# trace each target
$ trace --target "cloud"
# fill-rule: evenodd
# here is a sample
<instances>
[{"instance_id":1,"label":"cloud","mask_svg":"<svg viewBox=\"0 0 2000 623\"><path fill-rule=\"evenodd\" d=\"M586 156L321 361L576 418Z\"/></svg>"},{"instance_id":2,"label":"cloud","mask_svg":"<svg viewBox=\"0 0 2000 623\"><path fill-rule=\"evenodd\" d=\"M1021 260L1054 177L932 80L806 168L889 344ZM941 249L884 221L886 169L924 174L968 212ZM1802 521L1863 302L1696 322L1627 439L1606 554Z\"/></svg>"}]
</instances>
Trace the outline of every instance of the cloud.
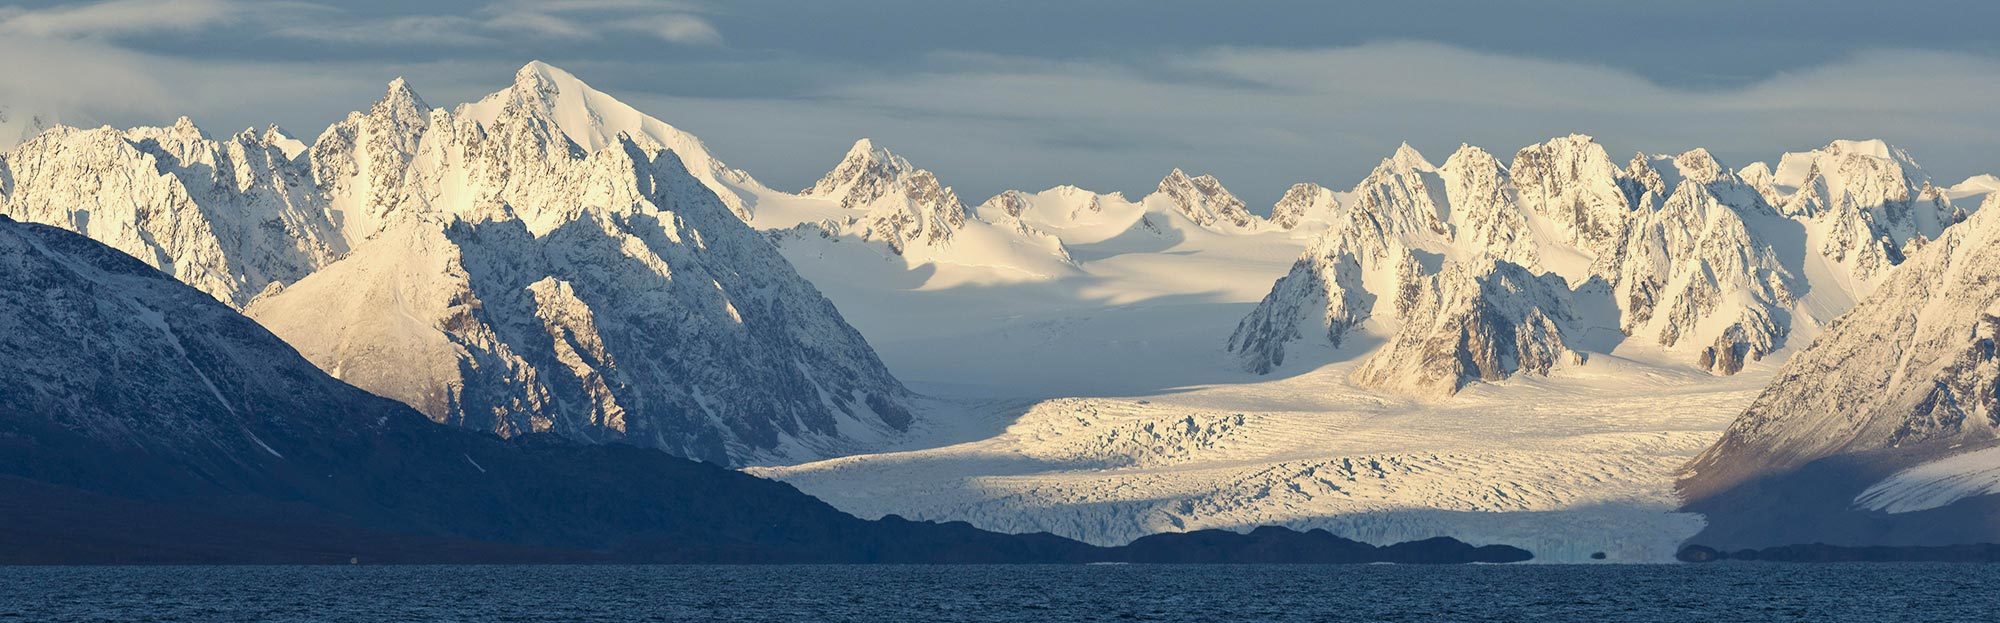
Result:
<instances>
[{"instance_id":1,"label":"cloud","mask_svg":"<svg viewBox=\"0 0 2000 623\"><path fill-rule=\"evenodd\" d=\"M777 187L803 187L831 167L855 138L868 136L931 169L971 202L1009 188L1038 189L1063 184L1142 194L1173 166L1215 174L1252 205L1268 205L1294 181L1349 187L1404 140L1440 161L1462 142L1482 146L1507 160L1521 146L1574 132L1594 135L1616 154L1673 153L1700 145L1734 167L1842 138L1881 137L1910 150L1940 183L2000 169L2000 128L1989 111L2000 110L2000 60L1974 54L1884 49L1864 51L1738 85L1711 88L1662 84L1626 69L1594 63L1482 52L1437 43L1394 41L1315 49L1220 47L1061 59L947 52L919 55L888 65L717 47L662 63L657 54L632 54L639 37L710 41L704 30L643 35L632 30L660 26L647 19L696 14L699 8L615 0L580 0L505 12L461 11L459 16L358 19L330 9L314 14L317 34L283 34L352 43L350 59L313 46L289 56L268 54L274 41L252 40L244 52L205 51L192 59L126 50L103 38L0 35L0 54L14 69L0 73L0 102L48 102L64 119L93 118L120 125L164 123L183 113L214 129L280 122L308 135L376 98L387 79L406 75L429 102L447 107L505 87L515 68L529 58L548 58L629 103L702 137L722 159ZM448 41L418 53L366 39L384 36ZM532 13L558 20L536 24L502 19Z\"/></svg>"},{"instance_id":2,"label":"cloud","mask_svg":"<svg viewBox=\"0 0 2000 623\"><path fill-rule=\"evenodd\" d=\"M236 19L237 14L232 2L225 0L109 0L80 6L59 7L36 10L16 10L9 13L0 13L0 32L41 37L104 37L166 31L189 31Z\"/></svg>"},{"instance_id":3,"label":"cloud","mask_svg":"<svg viewBox=\"0 0 2000 623\"><path fill-rule=\"evenodd\" d=\"M1313 181L1335 187L1350 186L1405 140L1439 162L1462 142L1483 146L1506 160L1520 147L1574 132L1591 133L1621 158L1634 152L1671 153L1704 146L1733 167L1849 137L1881 137L1910 150L1944 183L2000 168L2000 127L1989 111L2000 110L2000 61L1973 54L1875 49L1737 87L1687 88L1661 85L1627 71L1594 64L1483 53L1434 43L1386 42L1339 48L1296 50L1222 47L1135 61L1061 62L1022 58L950 56L921 72L857 74L794 97L753 99L660 98L642 108L674 112L666 118L702 136L724 159L784 188L820 174L851 138L867 135L932 169L972 201L1008 188L1038 189L1069 182L1103 190L1146 191L1172 166L1214 173L1247 200L1267 205L1292 182Z\"/></svg>"},{"instance_id":4,"label":"cloud","mask_svg":"<svg viewBox=\"0 0 2000 623\"><path fill-rule=\"evenodd\" d=\"M487 27L502 30L520 32L547 38L578 39L592 39L596 37L596 33L584 25L574 21L546 13L534 11L504 11L496 14L484 22Z\"/></svg>"},{"instance_id":5,"label":"cloud","mask_svg":"<svg viewBox=\"0 0 2000 623\"><path fill-rule=\"evenodd\" d=\"M708 22L695 16L684 14L662 14L628 21L620 22L621 27L626 30L650 35L667 42L692 45L718 45L722 40L720 33Z\"/></svg>"},{"instance_id":6,"label":"cloud","mask_svg":"<svg viewBox=\"0 0 2000 623\"><path fill-rule=\"evenodd\" d=\"M499 44L500 39L480 33L488 25L462 16L404 16L391 18L346 22L288 25L275 28L272 33L277 36L300 40L349 44L382 44L455 47Z\"/></svg>"},{"instance_id":7,"label":"cloud","mask_svg":"<svg viewBox=\"0 0 2000 623\"><path fill-rule=\"evenodd\" d=\"M722 40L720 32L707 20L694 14L694 6L676 2L652 2L632 0L560 0L549 2L527 2L509 0L488 5L479 12L489 16L485 24L490 28L513 31L548 38L587 41L599 40L606 34L624 33L644 35L669 43L685 45L718 45Z\"/></svg>"}]
</instances>

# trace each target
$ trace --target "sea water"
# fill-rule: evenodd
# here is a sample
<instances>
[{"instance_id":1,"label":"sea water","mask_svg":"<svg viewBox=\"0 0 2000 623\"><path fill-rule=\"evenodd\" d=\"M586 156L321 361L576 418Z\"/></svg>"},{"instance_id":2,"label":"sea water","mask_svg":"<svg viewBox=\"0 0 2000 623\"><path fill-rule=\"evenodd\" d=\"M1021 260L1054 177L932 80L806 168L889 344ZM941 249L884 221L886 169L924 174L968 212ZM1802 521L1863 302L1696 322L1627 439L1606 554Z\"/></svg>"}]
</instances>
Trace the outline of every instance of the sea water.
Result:
<instances>
[{"instance_id":1,"label":"sea water","mask_svg":"<svg viewBox=\"0 0 2000 623\"><path fill-rule=\"evenodd\" d=\"M2000 617L2000 565L1902 564L1794 564L1734 562L1702 565L1321 566L462 566L236 567L0 567L0 621L498 621L814 621L1189 621L1990 621Z\"/></svg>"}]
</instances>

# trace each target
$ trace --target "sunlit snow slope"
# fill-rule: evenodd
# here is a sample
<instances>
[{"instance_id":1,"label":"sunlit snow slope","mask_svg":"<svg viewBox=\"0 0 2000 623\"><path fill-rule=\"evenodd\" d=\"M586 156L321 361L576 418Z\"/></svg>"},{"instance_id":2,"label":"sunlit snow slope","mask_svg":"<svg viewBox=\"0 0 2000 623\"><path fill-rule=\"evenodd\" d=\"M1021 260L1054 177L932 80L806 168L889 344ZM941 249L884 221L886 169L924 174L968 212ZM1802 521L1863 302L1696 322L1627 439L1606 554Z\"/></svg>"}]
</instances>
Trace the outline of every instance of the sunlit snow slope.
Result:
<instances>
[{"instance_id":1,"label":"sunlit snow slope","mask_svg":"<svg viewBox=\"0 0 2000 623\"><path fill-rule=\"evenodd\" d=\"M1796 332L1761 359L1744 357L1735 376L1718 375L1658 339L1662 324L1621 318L1620 306L1571 291L1591 288L1592 254L1626 256L1650 249L1626 233L1667 231L1681 217L1703 225L1703 239L1660 243L1702 252L1711 279L1735 277L1717 266L1795 277L1806 240L1726 236L1780 220L1771 203L1802 205L1832 195L1850 207L1796 209L1828 224L1886 201L1910 202L1927 188L1903 160L1853 154L1868 145L1844 141L1789 161L1812 163L1794 186L1737 177L1698 151L1615 169L1587 137L1572 137L1522 151L1541 158L1603 159L1608 229L1591 229L1585 188L1569 178L1536 181L1539 208L1515 208L1520 189L1495 159L1469 147L1438 168L1406 148L1351 194L1303 183L1289 191L1270 217L1238 225L1188 206L1226 204L1170 191L1221 185L1190 183L1177 171L1140 201L1066 186L1033 193L1009 191L979 205L973 216L988 222L1014 222L1060 239L1076 269L1041 279L1014 279L977 261L919 262L838 236L779 236L782 252L839 306L897 374L918 390L956 402L964 414L930 417L890 452L759 469L859 515L964 520L999 531L1048 531L1100 543L1117 543L1154 532L1277 524L1322 528L1378 543L1437 535L1530 548L1544 561L1664 561L1703 525L1699 515L1677 513L1673 475L1743 410L1782 361L1852 302L1834 295L1756 299L1668 260L1652 291L1680 327L1705 334L1725 332L1705 310L1805 310L1797 328L1784 316L1765 321ZM1312 259L1328 238L1366 239L1342 226L1366 221L1418 258L1412 266L1437 274L1422 252L1465 266L1488 262L1463 291L1443 289L1379 305L1402 306L1395 321L1360 319L1345 340L1287 340L1285 364L1258 376L1229 351L1232 328L1275 293L1270 282ZM1444 396L1365 388L1354 381L1372 366L1391 379L1429 364L1422 344L1499 309L1549 311L1569 345L1590 353L1526 377L1504 374ZM1355 285L1395 299L1397 273L1357 274ZM1526 298L1521 283L1552 272L1554 301ZM1400 340L1414 369L1379 362ZM1860 205L1854 187L1882 189L1877 203ZM1821 169L1869 172L1829 181ZM1312 314L1331 299L1300 296ZM1572 210L1563 226L1544 215ZM1701 187L1672 192L1691 175ZM1927 237L1946 224L1911 228Z\"/></svg>"}]
</instances>

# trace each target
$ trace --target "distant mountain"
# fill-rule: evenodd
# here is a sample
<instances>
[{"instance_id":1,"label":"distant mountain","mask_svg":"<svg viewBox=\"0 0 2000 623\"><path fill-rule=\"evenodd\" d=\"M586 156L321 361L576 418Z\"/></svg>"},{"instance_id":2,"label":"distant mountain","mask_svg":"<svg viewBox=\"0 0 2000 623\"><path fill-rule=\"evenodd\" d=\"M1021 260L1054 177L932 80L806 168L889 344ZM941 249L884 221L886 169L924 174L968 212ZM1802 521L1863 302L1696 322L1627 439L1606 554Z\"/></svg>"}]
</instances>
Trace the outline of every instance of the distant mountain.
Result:
<instances>
[{"instance_id":1,"label":"distant mountain","mask_svg":"<svg viewBox=\"0 0 2000 623\"><path fill-rule=\"evenodd\" d=\"M12 285L0 294L0 407L0 504L9 526L0 536L0 563L240 563L645 561L650 562L1079 562L1124 559L1127 550L1094 547L1048 535L1001 535L958 524L856 519L782 484L624 444L587 446L532 433L510 440L434 423L399 403L368 394L321 372L267 330L209 297L113 249L64 230L0 218L0 278ZM1502 562L1527 559L1526 552L1502 546L1475 548L1449 540L1376 548L1329 536L1279 530L1254 533L1256 547L1163 537L1142 548L1146 558L1179 561L1264 561L1276 551L1288 562Z\"/></svg>"},{"instance_id":2,"label":"distant mountain","mask_svg":"<svg viewBox=\"0 0 2000 623\"><path fill-rule=\"evenodd\" d=\"M1311 224L1330 224L1340 207L1340 202L1334 191L1312 183L1301 183L1291 186L1273 207L1269 222L1280 229L1292 229Z\"/></svg>"},{"instance_id":3,"label":"distant mountain","mask_svg":"<svg viewBox=\"0 0 2000 623\"><path fill-rule=\"evenodd\" d=\"M1077 269L1063 241L1015 217L974 213L932 173L867 139L857 140L840 162L816 183L795 196L765 191L754 200L752 226L781 232L775 239L791 253L810 254L809 246L848 239L881 246L906 270L922 266L955 268L992 273L993 278L1008 280L1044 280L1072 274Z\"/></svg>"},{"instance_id":4,"label":"distant mountain","mask_svg":"<svg viewBox=\"0 0 2000 623\"><path fill-rule=\"evenodd\" d=\"M233 306L241 306L274 284L289 283L328 263L348 248L314 188L313 173L299 156L299 142L274 127L258 133L248 130L222 140L209 140L184 116L173 127L84 130L57 126L1 156L0 212L20 220L50 224L84 233L133 256Z\"/></svg>"},{"instance_id":5,"label":"distant mountain","mask_svg":"<svg viewBox=\"0 0 2000 623\"><path fill-rule=\"evenodd\" d=\"M1157 186L1155 194L1168 198L1179 213L1201 227L1216 228L1251 229L1264 220L1247 211L1245 204L1231 193L1212 175L1192 177L1176 167Z\"/></svg>"},{"instance_id":6,"label":"distant mountain","mask_svg":"<svg viewBox=\"0 0 2000 623\"><path fill-rule=\"evenodd\" d=\"M16 102L0 103L0 150L6 150L29 140L61 122L55 115L21 106Z\"/></svg>"},{"instance_id":7,"label":"distant mountain","mask_svg":"<svg viewBox=\"0 0 2000 623\"><path fill-rule=\"evenodd\" d=\"M2000 541L2000 456L2000 266L2000 200L1990 199L1978 213L1924 245L1885 277L1875 291L1781 369L1771 384L1715 444L1685 468L1680 486L1689 510L1707 515L1709 527L1689 543L1728 549L1811 543L1838 545L1941 545Z\"/></svg>"},{"instance_id":8,"label":"distant mountain","mask_svg":"<svg viewBox=\"0 0 2000 623\"><path fill-rule=\"evenodd\" d=\"M1478 147L1464 146L1438 167L1406 145L1385 160L1343 201L1311 186L1296 186L1276 212L1284 223L1327 221L1310 248L1239 326L1227 345L1246 369L1265 374L1283 366L1289 343L1308 339L1338 346L1354 331L1385 336L1390 345L1368 355L1355 377L1363 385L1423 395L1451 394L1472 381L1502 379L1523 370L1541 374L1633 341L1714 373L1729 374L1786 346L1797 330L1811 334L1872 290L1890 268L1968 214L1928 181L1905 154L1878 141L1839 141L1807 154L1788 154L1776 174L1761 163L1734 173L1700 148L1671 157L1639 155L1620 167L1590 137L1574 135L1521 149L1507 167Z\"/></svg>"}]
</instances>

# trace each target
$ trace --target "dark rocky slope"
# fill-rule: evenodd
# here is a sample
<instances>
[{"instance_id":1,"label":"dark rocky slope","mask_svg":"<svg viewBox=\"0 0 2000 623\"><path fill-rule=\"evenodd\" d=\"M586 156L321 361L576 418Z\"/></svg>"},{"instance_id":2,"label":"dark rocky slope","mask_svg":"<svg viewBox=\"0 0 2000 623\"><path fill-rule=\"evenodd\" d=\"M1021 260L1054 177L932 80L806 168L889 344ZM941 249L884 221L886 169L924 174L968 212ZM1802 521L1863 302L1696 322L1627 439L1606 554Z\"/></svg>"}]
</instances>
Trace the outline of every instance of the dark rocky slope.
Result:
<instances>
[{"instance_id":1,"label":"dark rocky slope","mask_svg":"<svg viewBox=\"0 0 2000 623\"><path fill-rule=\"evenodd\" d=\"M542 433L506 438L433 423L413 409L330 378L262 327L214 299L100 243L57 228L0 219L0 389L0 563L685 562L1081 562L1114 560L1335 562L1519 560L1527 553L1504 547L1472 548L1451 542L1375 548L1323 534L1264 530L1245 536L1156 536L1133 548L1100 548L1045 534L1005 535L952 524L854 518L786 485L633 445L584 445Z\"/></svg>"}]
</instances>

